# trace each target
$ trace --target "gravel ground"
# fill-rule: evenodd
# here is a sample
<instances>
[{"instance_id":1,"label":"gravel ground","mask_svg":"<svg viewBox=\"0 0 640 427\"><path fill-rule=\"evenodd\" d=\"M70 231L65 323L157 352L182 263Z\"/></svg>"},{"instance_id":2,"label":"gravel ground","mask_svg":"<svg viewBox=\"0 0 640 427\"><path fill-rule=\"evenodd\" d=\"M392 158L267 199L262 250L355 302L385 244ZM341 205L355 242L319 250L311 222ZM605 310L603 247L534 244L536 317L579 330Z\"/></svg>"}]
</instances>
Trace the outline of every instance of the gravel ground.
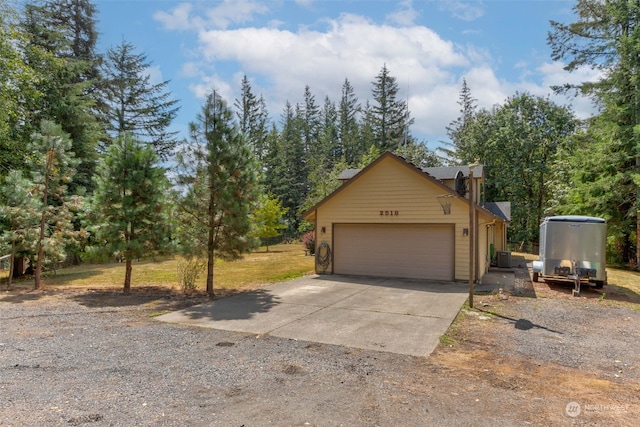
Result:
<instances>
[{"instance_id":1,"label":"gravel ground","mask_svg":"<svg viewBox=\"0 0 640 427\"><path fill-rule=\"evenodd\" d=\"M42 292L2 292L0 302L0 426L94 425L99 426L276 426L399 425L634 425L640 414L640 312L636 304L605 304L595 299L567 299L482 296L476 304L482 310L462 312L449 332L451 340L439 347L429 359L313 343L161 323L154 320L152 315L199 301L170 295L141 293L128 296L98 291L50 291ZM585 404L608 404L574 418L566 416L565 407L571 400Z\"/></svg>"}]
</instances>

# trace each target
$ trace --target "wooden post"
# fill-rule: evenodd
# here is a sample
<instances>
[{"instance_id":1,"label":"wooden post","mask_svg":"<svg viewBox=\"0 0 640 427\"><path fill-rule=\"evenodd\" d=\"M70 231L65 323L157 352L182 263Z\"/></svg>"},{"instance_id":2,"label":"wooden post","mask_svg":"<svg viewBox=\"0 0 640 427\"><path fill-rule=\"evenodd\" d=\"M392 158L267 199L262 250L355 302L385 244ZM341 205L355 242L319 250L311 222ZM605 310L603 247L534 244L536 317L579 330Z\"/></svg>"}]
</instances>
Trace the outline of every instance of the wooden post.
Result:
<instances>
[{"instance_id":1,"label":"wooden post","mask_svg":"<svg viewBox=\"0 0 640 427\"><path fill-rule=\"evenodd\" d=\"M469 304L470 308L473 308L474 302L473 303L474 283L474 262L475 246L474 213L474 195L473 170L472 165L469 165L469 237Z\"/></svg>"}]
</instances>

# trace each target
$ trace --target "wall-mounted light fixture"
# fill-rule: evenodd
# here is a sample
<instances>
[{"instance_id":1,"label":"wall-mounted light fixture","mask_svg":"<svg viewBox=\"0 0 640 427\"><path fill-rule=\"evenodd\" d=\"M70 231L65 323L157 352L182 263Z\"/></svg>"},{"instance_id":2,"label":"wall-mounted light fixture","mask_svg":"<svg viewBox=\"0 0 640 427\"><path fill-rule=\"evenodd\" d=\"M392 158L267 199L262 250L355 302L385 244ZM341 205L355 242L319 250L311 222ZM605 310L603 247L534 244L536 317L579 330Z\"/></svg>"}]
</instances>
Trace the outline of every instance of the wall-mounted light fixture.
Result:
<instances>
[{"instance_id":1,"label":"wall-mounted light fixture","mask_svg":"<svg viewBox=\"0 0 640 427\"><path fill-rule=\"evenodd\" d=\"M468 236L469 234L469 229L467 228L463 228L463 236Z\"/></svg>"},{"instance_id":2,"label":"wall-mounted light fixture","mask_svg":"<svg viewBox=\"0 0 640 427\"><path fill-rule=\"evenodd\" d=\"M322 234L326 233L326 228L327 227L323 226L321 228L321 233L324 233Z\"/></svg>"}]
</instances>

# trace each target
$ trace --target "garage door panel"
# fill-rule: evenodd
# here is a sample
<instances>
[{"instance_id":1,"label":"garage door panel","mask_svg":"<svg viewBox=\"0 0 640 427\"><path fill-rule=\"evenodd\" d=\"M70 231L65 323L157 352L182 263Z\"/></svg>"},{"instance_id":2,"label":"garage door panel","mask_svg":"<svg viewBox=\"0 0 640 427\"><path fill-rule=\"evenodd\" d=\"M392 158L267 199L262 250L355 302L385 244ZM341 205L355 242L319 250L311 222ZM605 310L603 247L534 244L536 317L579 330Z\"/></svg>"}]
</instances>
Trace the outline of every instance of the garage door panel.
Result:
<instances>
[{"instance_id":1,"label":"garage door panel","mask_svg":"<svg viewBox=\"0 0 640 427\"><path fill-rule=\"evenodd\" d=\"M391 224L335 224L334 229L334 273L345 274L442 280L453 280L454 270L454 229L453 225Z\"/></svg>"}]
</instances>

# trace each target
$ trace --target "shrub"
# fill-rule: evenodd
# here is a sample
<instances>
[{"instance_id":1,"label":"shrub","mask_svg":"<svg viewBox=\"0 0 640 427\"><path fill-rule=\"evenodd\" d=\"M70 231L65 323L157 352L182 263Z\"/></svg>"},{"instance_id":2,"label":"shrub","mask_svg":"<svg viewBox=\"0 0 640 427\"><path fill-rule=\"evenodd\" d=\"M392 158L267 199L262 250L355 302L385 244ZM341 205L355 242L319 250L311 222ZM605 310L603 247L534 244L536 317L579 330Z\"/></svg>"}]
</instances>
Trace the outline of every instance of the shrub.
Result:
<instances>
[{"instance_id":1,"label":"shrub","mask_svg":"<svg viewBox=\"0 0 640 427\"><path fill-rule=\"evenodd\" d=\"M178 269L178 279L184 293L189 293L195 291L197 288L197 280L201 272L204 268L206 264L205 261L195 258L183 259L178 262L177 271Z\"/></svg>"},{"instance_id":2,"label":"shrub","mask_svg":"<svg viewBox=\"0 0 640 427\"><path fill-rule=\"evenodd\" d=\"M310 254L314 255L315 253L315 230L313 230L306 233L301 236L301 241Z\"/></svg>"}]
</instances>

